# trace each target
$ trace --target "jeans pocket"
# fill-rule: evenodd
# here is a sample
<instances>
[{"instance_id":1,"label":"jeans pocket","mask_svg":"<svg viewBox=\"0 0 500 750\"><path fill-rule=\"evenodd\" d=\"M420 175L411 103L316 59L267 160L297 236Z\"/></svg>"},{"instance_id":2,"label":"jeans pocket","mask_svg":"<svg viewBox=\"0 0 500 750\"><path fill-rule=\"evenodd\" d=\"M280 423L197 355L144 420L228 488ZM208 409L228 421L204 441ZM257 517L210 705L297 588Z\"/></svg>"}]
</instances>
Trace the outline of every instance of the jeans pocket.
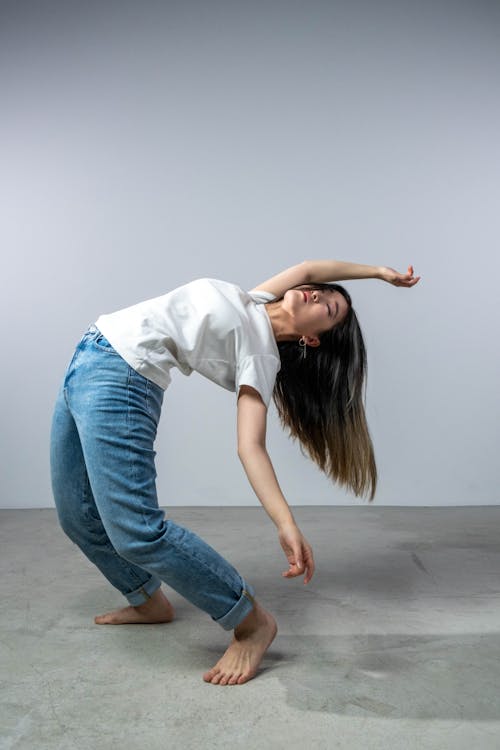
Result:
<instances>
[{"instance_id":1,"label":"jeans pocket","mask_svg":"<svg viewBox=\"0 0 500 750\"><path fill-rule=\"evenodd\" d=\"M113 355L119 356L118 354L111 344L107 339L101 332L97 332L97 334L92 342L94 346L101 350Z\"/></svg>"},{"instance_id":2,"label":"jeans pocket","mask_svg":"<svg viewBox=\"0 0 500 750\"><path fill-rule=\"evenodd\" d=\"M158 422L160 414L164 395L164 391L157 384L146 378L146 409Z\"/></svg>"}]
</instances>

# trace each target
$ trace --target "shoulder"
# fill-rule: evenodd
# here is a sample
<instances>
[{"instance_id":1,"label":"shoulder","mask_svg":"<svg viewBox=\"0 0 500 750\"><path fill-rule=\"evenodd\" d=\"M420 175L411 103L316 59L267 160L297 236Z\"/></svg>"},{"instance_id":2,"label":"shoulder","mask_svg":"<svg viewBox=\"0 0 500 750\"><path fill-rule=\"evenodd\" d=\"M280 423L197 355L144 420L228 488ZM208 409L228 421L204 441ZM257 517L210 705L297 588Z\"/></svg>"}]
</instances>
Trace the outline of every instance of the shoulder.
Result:
<instances>
[{"instance_id":1,"label":"shoulder","mask_svg":"<svg viewBox=\"0 0 500 750\"><path fill-rule=\"evenodd\" d=\"M266 291L262 289L253 289L248 292L248 294L255 302L264 304L270 302L274 301L277 297L272 292Z\"/></svg>"},{"instance_id":2,"label":"shoulder","mask_svg":"<svg viewBox=\"0 0 500 750\"><path fill-rule=\"evenodd\" d=\"M249 298L258 304L268 303L277 298L272 292L260 288L256 288L249 291L245 289L236 283L214 278L204 277L192 281L188 286L212 288L230 299L239 298L243 300Z\"/></svg>"}]
</instances>

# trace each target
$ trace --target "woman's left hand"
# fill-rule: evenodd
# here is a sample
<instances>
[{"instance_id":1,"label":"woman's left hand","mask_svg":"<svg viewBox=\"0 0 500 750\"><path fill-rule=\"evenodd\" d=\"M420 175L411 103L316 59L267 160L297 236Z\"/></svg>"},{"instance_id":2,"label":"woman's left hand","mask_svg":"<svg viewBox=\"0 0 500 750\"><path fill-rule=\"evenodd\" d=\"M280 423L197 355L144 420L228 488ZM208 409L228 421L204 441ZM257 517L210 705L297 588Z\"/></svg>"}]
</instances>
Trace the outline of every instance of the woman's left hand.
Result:
<instances>
[{"instance_id":1,"label":"woman's left hand","mask_svg":"<svg viewBox=\"0 0 500 750\"><path fill-rule=\"evenodd\" d=\"M395 286L406 287L412 287L420 280L420 276L415 277L414 274L413 266L410 265L406 274L401 273L389 267L379 267L379 278Z\"/></svg>"},{"instance_id":2,"label":"woman's left hand","mask_svg":"<svg viewBox=\"0 0 500 750\"><path fill-rule=\"evenodd\" d=\"M298 527L294 524L290 524L279 529L279 540L289 564L288 570L282 573L282 576L288 578L296 577L304 574L304 584L307 584L311 579L314 573L315 567L312 549Z\"/></svg>"}]
</instances>

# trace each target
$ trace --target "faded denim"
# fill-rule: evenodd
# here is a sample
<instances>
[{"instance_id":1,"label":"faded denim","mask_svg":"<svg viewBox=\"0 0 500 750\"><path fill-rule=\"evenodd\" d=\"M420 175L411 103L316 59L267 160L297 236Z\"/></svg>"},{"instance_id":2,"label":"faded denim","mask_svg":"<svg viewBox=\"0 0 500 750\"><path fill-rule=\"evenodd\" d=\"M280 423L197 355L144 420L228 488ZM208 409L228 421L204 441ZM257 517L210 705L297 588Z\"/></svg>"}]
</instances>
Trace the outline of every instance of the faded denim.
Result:
<instances>
[{"instance_id":1,"label":"faded denim","mask_svg":"<svg viewBox=\"0 0 500 750\"><path fill-rule=\"evenodd\" d=\"M195 534L167 519L159 508L157 498L154 442L164 393L162 389L129 366L93 324L83 336L74 353L58 395L51 431L51 472L53 492L61 526L70 538L133 606L144 603L163 581L195 605L205 611L226 630L234 629L249 613L253 605L253 590L227 561Z\"/></svg>"}]
</instances>

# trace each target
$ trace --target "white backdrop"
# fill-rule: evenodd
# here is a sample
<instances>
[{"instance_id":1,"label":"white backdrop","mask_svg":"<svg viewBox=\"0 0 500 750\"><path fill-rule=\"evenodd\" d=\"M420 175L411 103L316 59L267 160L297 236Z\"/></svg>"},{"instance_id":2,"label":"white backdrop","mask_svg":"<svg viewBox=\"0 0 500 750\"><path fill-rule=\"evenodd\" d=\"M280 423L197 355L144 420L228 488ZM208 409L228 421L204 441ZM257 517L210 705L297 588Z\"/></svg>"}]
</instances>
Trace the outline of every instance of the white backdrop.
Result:
<instances>
[{"instance_id":1,"label":"white backdrop","mask_svg":"<svg viewBox=\"0 0 500 750\"><path fill-rule=\"evenodd\" d=\"M347 282L363 327L369 356L368 412L381 478L375 503L401 505L493 504L499 502L499 305L500 143L500 5L490 2L395 1L171 2L28 3L3 1L0 12L1 158L1 312L4 331L0 390L2 419L1 500L2 507L52 507L48 467L48 437L53 400L74 344L97 315L160 294L197 276L219 277L247 288L302 259L327 257L405 268L410 262L424 279L411 291L372 281ZM157 448L161 505L233 505L257 503L235 456L235 397L196 375L186 378L178 374L166 395ZM329 483L282 433L271 410L268 446L289 504L342 504L360 502Z\"/></svg>"}]
</instances>

